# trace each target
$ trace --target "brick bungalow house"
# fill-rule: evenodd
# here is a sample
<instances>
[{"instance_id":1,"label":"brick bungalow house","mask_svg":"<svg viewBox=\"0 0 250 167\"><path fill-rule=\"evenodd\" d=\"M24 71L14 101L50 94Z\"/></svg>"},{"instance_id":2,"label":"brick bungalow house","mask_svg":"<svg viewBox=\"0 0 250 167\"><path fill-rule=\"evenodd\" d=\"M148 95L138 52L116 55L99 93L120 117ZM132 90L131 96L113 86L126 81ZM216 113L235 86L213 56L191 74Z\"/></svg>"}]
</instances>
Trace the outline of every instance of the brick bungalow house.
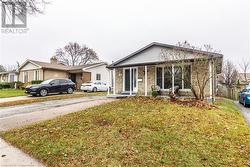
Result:
<instances>
[{"instance_id":1,"label":"brick bungalow house","mask_svg":"<svg viewBox=\"0 0 250 167\"><path fill-rule=\"evenodd\" d=\"M197 82L194 77L195 69L199 70L200 74L202 72L209 74L209 81L206 85L205 90L205 97L208 99L213 97L215 93L216 85L216 74L221 73L221 67L223 55L215 53L200 51L201 53L199 59L205 59L206 64L202 66L194 61L197 57L192 50L185 49L185 52L189 55L187 59L183 60L163 59L161 56L162 51L165 50L170 56L174 49L180 49L184 50L184 48L178 47L171 45L160 43L154 42L113 63L107 67L113 71L110 75L112 79L111 83L113 83L113 89L112 96L117 96L122 95L129 96L137 94L138 95L144 95L146 96L151 95L152 91L151 87L157 85L160 87L162 93L166 95L172 88L172 91L175 86L179 86L180 95L187 96L193 96L189 83L185 83L184 77L188 78L193 87L197 88ZM184 60L185 64L183 68L177 63ZM220 63L216 65L212 63L216 60Z\"/></svg>"},{"instance_id":2,"label":"brick bungalow house","mask_svg":"<svg viewBox=\"0 0 250 167\"><path fill-rule=\"evenodd\" d=\"M20 66L18 70L19 74L19 81L23 82L24 83L30 82L33 80L45 80L55 78L68 78L75 82L78 89L80 88L81 84L87 81L102 80L100 81L106 82L108 81L109 71L106 67L108 63L102 62L100 62L91 64L87 64L76 66L67 66L62 64L58 62L56 58L52 57L49 62L51 63L32 60L27 60Z\"/></svg>"}]
</instances>

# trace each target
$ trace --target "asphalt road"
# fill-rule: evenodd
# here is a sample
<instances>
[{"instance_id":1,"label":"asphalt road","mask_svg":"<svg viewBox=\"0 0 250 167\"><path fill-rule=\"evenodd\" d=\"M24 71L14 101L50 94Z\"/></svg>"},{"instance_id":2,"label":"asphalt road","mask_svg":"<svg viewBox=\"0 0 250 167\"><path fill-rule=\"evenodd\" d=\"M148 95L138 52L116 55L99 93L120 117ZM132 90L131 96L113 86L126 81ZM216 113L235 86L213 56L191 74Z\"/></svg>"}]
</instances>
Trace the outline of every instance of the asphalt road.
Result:
<instances>
[{"instance_id":1,"label":"asphalt road","mask_svg":"<svg viewBox=\"0 0 250 167\"><path fill-rule=\"evenodd\" d=\"M245 107L237 101L235 102L236 104L240 109L242 113L245 118L245 119L250 127L250 107Z\"/></svg>"},{"instance_id":2,"label":"asphalt road","mask_svg":"<svg viewBox=\"0 0 250 167\"><path fill-rule=\"evenodd\" d=\"M71 98L73 99L55 100L35 103L23 105L20 105L8 107L1 107L0 110L0 131L2 131L17 127L24 125L30 124L34 122L40 121L53 118L57 116L63 115L81 110L94 106L113 101L115 99L108 99L107 97L103 96L90 96L92 97Z\"/></svg>"}]
</instances>

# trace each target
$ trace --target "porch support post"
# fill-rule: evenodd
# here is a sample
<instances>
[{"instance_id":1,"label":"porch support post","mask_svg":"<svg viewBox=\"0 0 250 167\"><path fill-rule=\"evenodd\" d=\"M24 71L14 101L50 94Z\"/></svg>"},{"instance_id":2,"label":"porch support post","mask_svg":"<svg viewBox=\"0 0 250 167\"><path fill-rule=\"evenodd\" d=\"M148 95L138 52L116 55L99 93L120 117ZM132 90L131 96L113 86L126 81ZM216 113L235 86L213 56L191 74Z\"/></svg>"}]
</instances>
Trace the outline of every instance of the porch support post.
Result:
<instances>
[{"instance_id":1,"label":"porch support post","mask_svg":"<svg viewBox=\"0 0 250 167\"><path fill-rule=\"evenodd\" d=\"M113 74L113 93L115 96L116 92L115 94L116 90L116 71L114 67Z\"/></svg>"},{"instance_id":2,"label":"porch support post","mask_svg":"<svg viewBox=\"0 0 250 167\"><path fill-rule=\"evenodd\" d=\"M174 64L172 64L172 92L174 95L174 77L175 79L174 72Z\"/></svg>"},{"instance_id":3,"label":"porch support post","mask_svg":"<svg viewBox=\"0 0 250 167\"><path fill-rule=\"evenodd\" d=\"M130 97L132 94L132 68L130 66Z\"/></svg>"},{"instance_id":4,"label":"porch support post","mask_svg":"<svg viewBox=\"0 0 250 167\"><path fill-rule=\"evenodd\" d=\"M145 96L147 96L147 66L145 66Z\"/></svg>"},{"instance_id":5,"label":"porch support post","mask_svg":"<svg viewBox=\"0 0 250 167\"><path fill-rule=\"evenodd\" d=\"M110 87L111 83L111 77L110 73L111 75L111 70L109 70L108 75L108 84L107 82L108 86L108 90L107 95L110 95L110 89L111 85Z\"/></svg>"},{"instance_id":6,"label":"porch support post","mask_svg":"<svg viewBox=\"0 0 250 167\"><path fill-rule=\"evenodd\" d=\"M212 67L211 60L209 60L209 81L210 85L209 83L210 89L209 87L210 91L210 99L212 99Z\"/></svg>"}]
</instances>

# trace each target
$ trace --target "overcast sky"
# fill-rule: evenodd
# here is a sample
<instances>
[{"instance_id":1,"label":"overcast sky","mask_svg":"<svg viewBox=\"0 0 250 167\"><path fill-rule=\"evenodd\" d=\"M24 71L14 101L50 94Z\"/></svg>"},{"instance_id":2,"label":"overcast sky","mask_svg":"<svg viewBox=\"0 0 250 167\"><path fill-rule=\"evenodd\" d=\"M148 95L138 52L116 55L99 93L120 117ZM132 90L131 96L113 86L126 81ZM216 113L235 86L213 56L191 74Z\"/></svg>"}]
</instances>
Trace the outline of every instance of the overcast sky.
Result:
<instances>
[{"instance_id":1,"label":"overcast sky","mask_svg":"<svg viewBox=\"0 0 250 167\"><path fill-rule=\"evenodd\" d=\"M186 40L198 46L210 43L214 49L219 50L224 54L225 59L230 59L237 64L243 59L250 60L250 0L145 0L107 0L103 1L99 0L49 0L53 3L47 6L43 15L32 16L28 16L28 25L29 31L25 34L0 34L0 64L8 65L13 64L17 61L21 63L28 59L33 59L43 61L49 61L49 58L54 55L56 49L62 47L71 41L75 41L81 44L85 44L94 49L102 60L109 62L114 61L125 56L138 49L152 42L160 42L170 44L176 44L177 42Z\"/></svg>"}]
</instances>

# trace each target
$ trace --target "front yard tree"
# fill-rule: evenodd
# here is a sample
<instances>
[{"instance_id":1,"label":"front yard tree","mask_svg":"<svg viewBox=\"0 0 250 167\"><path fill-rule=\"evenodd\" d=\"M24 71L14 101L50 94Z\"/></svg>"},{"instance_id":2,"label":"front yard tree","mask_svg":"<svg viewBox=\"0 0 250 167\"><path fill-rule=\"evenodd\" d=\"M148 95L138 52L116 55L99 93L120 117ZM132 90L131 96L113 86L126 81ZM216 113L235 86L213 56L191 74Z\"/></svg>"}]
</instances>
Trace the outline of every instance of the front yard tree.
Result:
<instances>
[{"instance_id":1,"label":"front yard tree","mask_svg":"<svg viewBox=\"0 0 250 167\"><path fill-rule=\"evenodd\" d=\"M216 67L219 61L211 57L217 52L212 49L211 45L205 45L202 47L195 47L186 41L184 42L180 42L172 49L171 50L167 49L163 49L161 53L161 56L165 59L167 63L172 62L173 62L174 66L176 66L181 67L182 71L186 68L183 67L189 62L193 62L191 63L196 65L192 66L192 79L183 77L180 79L184 82L190 85L190 88L193 94L197 100L204 100L205 98L205 89L210 80L214 77L216 72L212 70L212 74L210 73L208 68L209 62L210 60L212 63L212 67ZM171 93L170 91L170 97L175 97L171 95L172 91ZM172 75L175 75L175 71L174 69L174 74ZM183 73L184 73L185 76L185 70Z\"/></svg>"},{"instance_id":2,"label":"front yard tree","mask_svg":"<svg viewBox=\"0 0 250 167\"><path fill-rule=\"evenodd\" d=\"M230 60L226 60L223 65L222 74L223 79L226 86L228 87L232 87L233 85L234 84L235 84L237 80L237 76L238 74L237 70L235 66Z\"/></svg>"},{"instance_id":3,"label":"front yard tree","mask_svg":"<svg viewBox=\"0 0 250 167\"><path fill-rule=\"evenodd\" d=\"M23 14L24 10L26 10L28 14L33 15L38 14L42 14L46 5L50 3L49 2L44 0L13 0L9 1L5 0L0 0L1 5L4 4L11 4L15 5L15 13L16 15L21 14ZM5 6L7 7L6 10L12 10L9 5Z\"/></svg>"},{"instance_id":4,"label":"front yard tree","mask_svg":"<svg viewBox=\"0 0 250 167\"><path fill-rule=\"evenodd\" d=\"M5 72L6 70L4 66L2 65L0 65L0 72Z\"/></svg>"},{"instance_id":5,"label":"front yard tree","mask_svg":"<svg viewBox=\"0 0 250 167\"><path fill-rule=\"evenodd\" d=\"M75 42L71 42L62 48L56 50L56 57L58 61L66 65L71 66L75 66L79 65L92 63L99 60L99 58L94 50L84 45L82 46L79 44Z\"/></svg>"}]
</instances>

